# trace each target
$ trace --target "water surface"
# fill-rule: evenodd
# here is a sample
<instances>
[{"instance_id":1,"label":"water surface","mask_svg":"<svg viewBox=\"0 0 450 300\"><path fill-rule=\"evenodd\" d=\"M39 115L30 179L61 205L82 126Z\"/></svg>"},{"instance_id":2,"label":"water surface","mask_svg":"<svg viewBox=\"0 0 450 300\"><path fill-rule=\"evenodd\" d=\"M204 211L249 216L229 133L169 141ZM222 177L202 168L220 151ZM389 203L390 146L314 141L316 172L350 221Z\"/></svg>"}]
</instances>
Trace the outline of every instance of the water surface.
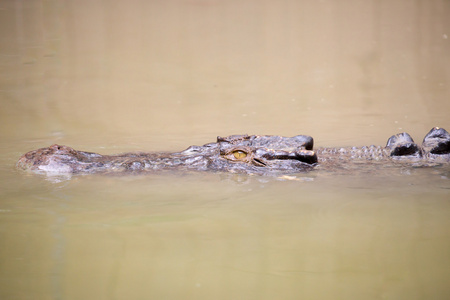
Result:
<instances>
[{"instance_id":1,"label":"water surface","mask_svg":"<svg viewBox=\"0 0 450 300\"><path fill-rule=\"evenodd\" d=\"M449 129L450 93L450 3L446 1L397 1L393 2L279 1L14 1L0 0L0 299L444 299L450 297L450 167L425 168L402 167L329 172L316 171L284 177L267 177L211 173L158 173L141 176L43 176L16 171L14 164L24 152L56 143L105 154L133 151L176 151L214 141L217 135L245 134L313 135L317 146L341 146L382 145L395 133L408 131L419 144L433 125Z\"/></svg>"}]
</instances>

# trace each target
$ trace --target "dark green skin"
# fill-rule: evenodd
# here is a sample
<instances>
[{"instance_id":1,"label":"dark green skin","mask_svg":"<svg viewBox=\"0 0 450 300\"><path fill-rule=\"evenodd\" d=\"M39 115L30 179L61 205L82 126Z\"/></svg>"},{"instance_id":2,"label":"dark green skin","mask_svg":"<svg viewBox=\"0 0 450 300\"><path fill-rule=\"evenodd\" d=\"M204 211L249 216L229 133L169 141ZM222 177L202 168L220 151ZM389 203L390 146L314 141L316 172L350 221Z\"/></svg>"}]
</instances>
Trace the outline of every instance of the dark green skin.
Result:
<instances>
[{"instance_id":1,"label":"dark green skin","mask_svg":"<svg viewBox=\"0 0 450 300\"><path fill-rule=\"evenodd\" d=\"M218 137L216 142L198 146L192 146L183 151L174 153L128 153L116 155L102 155L95 153L75 150L66 146L55 145L28 152L21 157L17 164L18 168L39 173L65 174L76 173L113 173L122 172L126 173L149 172L160 170L182 170L227 172L249 174L270 175L298 173L315 169L331 169L349 165L363 161L369 163L374 162L391 163L400 162L426 166L440 164L446 164L450 162L450 135L444 128L434 127L425 137L421 146L416 145L408 133L402 133L392 136L385 147L320 148L313 152L313 137L302 135L293 137L244 135L237 135L225 137Z\"/></svg>"}]
</instances>

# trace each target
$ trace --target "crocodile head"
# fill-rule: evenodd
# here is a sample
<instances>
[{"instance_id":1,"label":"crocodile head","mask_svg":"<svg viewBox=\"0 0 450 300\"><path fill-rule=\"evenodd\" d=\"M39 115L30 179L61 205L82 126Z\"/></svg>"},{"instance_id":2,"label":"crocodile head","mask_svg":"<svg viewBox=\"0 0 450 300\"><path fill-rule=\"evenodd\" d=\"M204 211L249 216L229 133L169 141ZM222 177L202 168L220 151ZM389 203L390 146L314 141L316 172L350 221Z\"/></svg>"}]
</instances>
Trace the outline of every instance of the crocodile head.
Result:
<instances>
[{"instance_id":1,"label":"crocodile head","mask_svg":"<svg viewBox=\"0 0 450 300\"><path fill-rule=\"evenodd\" d=\"M311 169L317 161L317 155L312 151L313 139L308 136L283 137L277 136L234 135L227 137L218 137L216 143L212 143L201 146L192 146L181 152L175 153L127 153L116 155L102 155L94 153L76 150L67 146L55 145L28 152L19 159L17 166L22 169L48 173L81 173L132 171L181 169L219 171L252 174L266 174L279 171L294 173L300 171Z\"/></svg>"}]
</instances>

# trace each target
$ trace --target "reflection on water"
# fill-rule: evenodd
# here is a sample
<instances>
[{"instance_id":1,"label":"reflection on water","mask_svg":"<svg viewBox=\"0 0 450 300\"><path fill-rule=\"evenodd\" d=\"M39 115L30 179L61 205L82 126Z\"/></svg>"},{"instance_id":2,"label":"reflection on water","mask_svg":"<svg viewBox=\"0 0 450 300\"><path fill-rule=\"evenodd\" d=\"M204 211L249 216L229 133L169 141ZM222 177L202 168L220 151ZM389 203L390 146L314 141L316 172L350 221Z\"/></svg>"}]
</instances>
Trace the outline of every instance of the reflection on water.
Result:
<instances>
[{"instance_id":1,"label":"reflection on water","mask_svg":"<svg viewBox=\"0 0 450 300\"><path fill-rule=\"evenodd\" d=\"M345 1L181 1L0 1L0 299L8 299L342 299L449 299L450 257L450 171L448 167L424 168L395 168L349 172L313 172L280 178L208 173L152 174L145 176L75 176L71 178L36 176L14 170L14 165L21 153L56 143L101 153L116 153L128 151L175 151L213 141L217 135L244 134L313 135L318 146L383 145L391 134L408 130L418 143L431 126L449 128L450 20L449 1Z\"/></svg>"},{"instance_id":2,"label":"reflection on water","mask_svg":"<svg viewBox=\"0 0 450 300\"><path fill-rule=\"evenodd\" d=\"M57 298L213 298L294 299L299 297L316 298L418 298L418 294L440 299L448 293L446 279L450 274L448 253L449 249L450 207L448 200L449 180L435 176L432 184L420 185L420 176L404 176L391 183L376 176L363 179L344 177L303 182L252 177L212 174L191 174L186 176L154 175L139 177L80 177L58 184L51 184L36 176L20 177L24 184L22 195L8 194L2 205L2 239L5 246L1 248L3 282L9 283L1 289L6 296L17 295L17 290L26 287L32 294Z\"/></svg>"},{"instance_id":3,"label":"reflection on water","mask_svg":"<svg viewBox=\"0 0 450 300\"><path fill-rule=\"evenodd\" d=\"M55 134L96 135L200 135L204 137L244 133L293 135L305 133L333 143L352 138L363 144L380 143L398 130L408 130L414 136L420 137L432 126L447 126L450 107L448 83L450 40L449 2L433 0L419 5L404 0L394 4L323 1L319 2L303 1L266 2L256 1L144 1L136 0L131 2L115 1L65 1L1 1L1 56L2 71L1 84L2 104L0 129L2 135L38 138Z\"/></svg>"}]
</instances>

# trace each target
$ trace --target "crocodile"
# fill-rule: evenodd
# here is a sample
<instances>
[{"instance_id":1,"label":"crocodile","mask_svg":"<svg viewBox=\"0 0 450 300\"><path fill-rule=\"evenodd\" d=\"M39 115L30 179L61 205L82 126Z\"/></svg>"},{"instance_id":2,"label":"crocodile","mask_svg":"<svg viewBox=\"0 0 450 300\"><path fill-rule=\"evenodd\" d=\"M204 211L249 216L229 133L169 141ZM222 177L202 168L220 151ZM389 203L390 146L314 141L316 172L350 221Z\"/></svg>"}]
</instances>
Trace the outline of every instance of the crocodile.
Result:
<instances>
[{"instance_id":1,"label":"crocodile","mask_svg":"<svg viewBox=\"0 0 450 300\"><path fill-rule=\"evenodd\" d=\"M416 166L432 166L450 163L450 134L443 128L433 127L425 137L421 146L415 143L409 133L401 133L394 135L389 138L385 147L377 146L350 147L340 148L320 148L313 150L314 142L312 136L300 135L292 137L287 137L268 135L233 135L225 137L217 137L217 141L200 146L191 146L181 152L169 153L127 153L115 155L103 155L96 153L76 150L67 146L55 144L49 147L31 151L23 155L16 164L19 169L28 170L39 173L65 174L90 173L137 173L164 170L177 170L210 171L265 175L272 174L289 174L321 169L329 170L375 164L406 164Z\"/></svg>"}]
</instances>

